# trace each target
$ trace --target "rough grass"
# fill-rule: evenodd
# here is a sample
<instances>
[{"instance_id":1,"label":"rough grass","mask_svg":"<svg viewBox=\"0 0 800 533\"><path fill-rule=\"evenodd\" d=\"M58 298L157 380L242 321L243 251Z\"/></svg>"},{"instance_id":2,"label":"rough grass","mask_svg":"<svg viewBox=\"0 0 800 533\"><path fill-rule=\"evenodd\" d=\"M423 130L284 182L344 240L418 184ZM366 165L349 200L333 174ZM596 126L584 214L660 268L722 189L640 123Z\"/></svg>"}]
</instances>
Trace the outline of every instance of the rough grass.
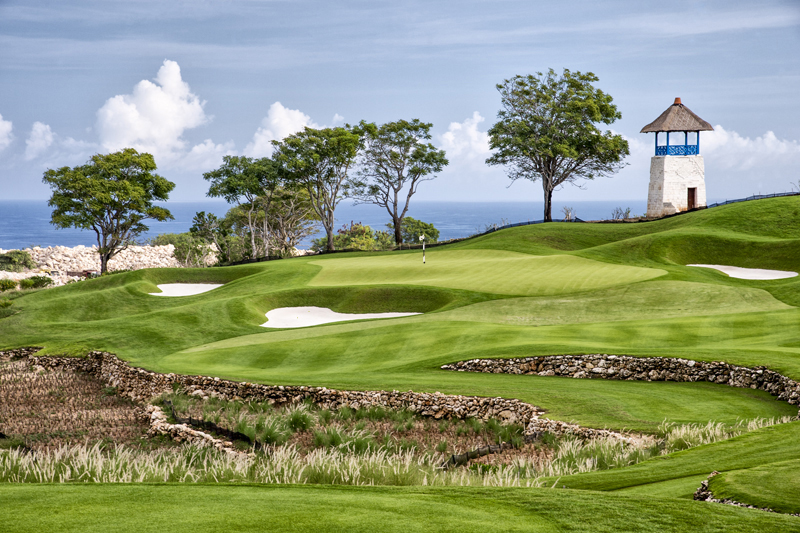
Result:
<instances>
[{"instance_id":1,"label":"rough grass","mask_svg":"<svg viewBox=\"0 0 800 533\"><path fill-rule=\"evenodd\" d=\"M90 376L74 372L31 368L24 362L0 362L0 430L9 437L8 444L21 445L34 449L57 447L68 443L101 441L121 443L132 443L143 437L149 424L140 417L141 410L129 401L116 395L116 389L104 386ZM4 441L0 438L0 448Z\"/></svg>"}]
</instances>

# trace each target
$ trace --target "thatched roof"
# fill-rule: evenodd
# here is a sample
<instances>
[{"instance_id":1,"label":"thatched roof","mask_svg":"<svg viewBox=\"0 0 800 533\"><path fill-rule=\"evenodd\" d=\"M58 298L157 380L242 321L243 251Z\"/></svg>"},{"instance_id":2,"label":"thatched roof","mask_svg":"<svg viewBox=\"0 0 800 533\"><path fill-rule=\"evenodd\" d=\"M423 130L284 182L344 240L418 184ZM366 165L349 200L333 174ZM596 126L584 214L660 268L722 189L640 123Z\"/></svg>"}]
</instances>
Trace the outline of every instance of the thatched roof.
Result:
<instances>
[{"instance_id":1,"label":"thatched roof","mask_svg":"<svg viewBox=\"0 0 800 533\"><path fill-rule=\"evenodd\" d=\"M709 123L702 119L682 104L680 98L676 98L674 103L661 114L656 120L642 128L640 133L657 132L679 132L702 131L713 131L713 127Z\"/></svg>"}]
</instances>

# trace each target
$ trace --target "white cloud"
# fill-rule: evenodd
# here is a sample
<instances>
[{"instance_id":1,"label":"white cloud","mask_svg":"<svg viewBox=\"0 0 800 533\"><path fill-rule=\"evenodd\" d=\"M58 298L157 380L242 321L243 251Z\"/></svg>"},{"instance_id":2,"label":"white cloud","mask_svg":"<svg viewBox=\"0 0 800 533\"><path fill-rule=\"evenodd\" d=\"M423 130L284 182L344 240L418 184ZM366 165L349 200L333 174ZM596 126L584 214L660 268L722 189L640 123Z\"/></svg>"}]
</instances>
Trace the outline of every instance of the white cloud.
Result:
<instances>
[{"instance_id":1,"label":"white cloud","mask_svg":"<svg viewBox=\"0 0 800 533\"><path fill-rule=\"evenodd\" d=\"M291 134L301 131L304 127L319 128L320 126L314 123L309 116L299 110L288 109L279 102L275 102L270 107L267 115L262 121L261 125L254 134L253 139L244 149L245 154L252 157L265 157L272 154L273 148L271 141L280 140ZM334 115L334 121L344 119L338 115Z\"/></svg>"},{"instance_id":2,"label":"white cloud","mask_svg":"<svg viewBox=\"0 0 800 533\"><path fill-rule=\"evenodd\" d=\"M491 155L488 133L479 127L485 120L477 110L463 121L450 123L446 132L436 136L436 143L439 148L445 150L449 164L440 174L438 179L426 184L420 193L420 200L444 199L451 201L468 201L478 199L485 201L508 200L518 199L521 194L529 194L530 183L517 183L512 190L507 189L510 183L504 168L497 166L487 166L484 160Z\"/></svg>"},{"instance_id":3,"label":"white cloud","mask_svg":"<svg viewBox=\"0 0 800 533\"><path fill-rule=\"evenodd\" d=\"M707 192L707 197L712 200L740 198L754 194L790 191L800 178L800 141L780 139L771 130L753 138L744 136L717 124L712 132L700 132L700 153L704 158ZM649 176L650 159L654 154L652 136L648 135L648 139L628 138L631 154L626 160L629 164L610 184L597 188L594 183L590 186L603 197L621 197L632 194L636 197L645 198ZM677 142L682 143L682 134Z\"/></svg>"},{"instance_id":4,"label":"white cloud","mask_svg":"<svg viewBox=\"0 0 800 533\"><path fill-rule=\"evenodd\" d=\"M202 171L218 167L222 164L222 158L226 155L235 155L234 144L232 141L222 144L216 144L210 139L206 139L205 141L192 147L190 151L181 159L180 166L186 170L200 170Z\"/></svg>"},{"instance_id":5,"label":"white cloud","mask_svg":"<svg viewBox=\"0 0 800 533\"><path fill-rule=\"evenodd\" d=\"M42 155L54 142L55 136L49 125L37 121L33 124L31 132L26 142L25 159L30 160L34 159Z\"/></svg>"},{"instance_id":6,"label":"white cloud","mask_svg":"<svg viewBox=\"0 0 800 533\"><path fill-rule=\"evenodd\" d=\"M448 131L440 136L440 147L446 151L448 157L451 161L455 159L480 160L481 165L490 154L488 132L478 130L478 125L486 120L476 110L472 116L461 122L453 122L448 126Z\"/></svg>"},{"instance_id":7,"label":"white cloud","mask_svg":"<svg viewBox=\"0 0 800 533\"><path fill-rule=\"evenodd\" d=\"M754 138L744 137L734 131L725 130L721 125L715 125L715 131L701 133L701 153L711 159L721 168L727 169L748 170L759 167L786 164L793 164L796 169L800 159L800 141L778 139L771 130L758 137Z\"/></svg>"},{"instance_id":8,"label":"white cloud","mask_svg":"<svg viewBox=\"0 0 800 533\"><path fill-rule=\"evenodd\" d=\"M182 79L179 65L175 61L165 60L158 72L154 81L142 80L134 88L131 94L118 95L111 98L97 111L97 130L102 147L110 151L130 147L153 154L157 158L165 158L169 161L179 157L186 147L186 142L183 138L184 131L207 123L210 119L204 112L204 104Z\"/></svg>"},{"instance_id":9,"label":"white cloud","mask_svg":"<svg viewBox=\"0 0 800 533\"><path fill-rule=\"evenodd\" d=\"M12 133L13 125L11 121L3 120L1 113L0 115L0 152L6 149L12 142L14 137Z\"/></svg>"}]
</instances>

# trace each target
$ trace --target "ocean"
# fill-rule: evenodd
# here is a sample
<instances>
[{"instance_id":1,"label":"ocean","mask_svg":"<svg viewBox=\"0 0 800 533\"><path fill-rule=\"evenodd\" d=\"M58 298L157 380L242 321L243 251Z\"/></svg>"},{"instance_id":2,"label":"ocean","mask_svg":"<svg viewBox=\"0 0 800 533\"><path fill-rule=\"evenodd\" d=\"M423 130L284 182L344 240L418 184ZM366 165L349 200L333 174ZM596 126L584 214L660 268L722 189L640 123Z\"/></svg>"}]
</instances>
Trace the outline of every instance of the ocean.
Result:
<instances>
[{"instance_id":1,"label":"ocean","mask_svg":"<svg viewBox=\"0 0 800 533\"><path fill-rule=\"evenodd\" d=\"M484 231L487 226L543 219L543 202L444 202L422 201L416 202L412 200L408 216L431 223L439 230L441 240L464 237ZM0 200L0 249L16 249L37 245L42 247L59 245L70 246L97 244L94 232L75 229L58 229L50 224L51 209L44 200ZM161 204L170 210L175 220L163 222L145 221L150 230L138 239L143 240L164 233L179 233L187 231L196 212L204 211L223 216L230 206L223 202L202 201L198 202L169 202ZM646 209L646 200L630 201L613 201L553 202L553 219L563 219L562 207L567 206L574 208L576 217L586 220L609 219L615 207L630 208L633 214L643 214ZM346 200L337 206L336 215L337 226L354 222L368 225L375 229L386 229L386 225L390 220L388 213L383 209L373 205L353 205L352 201ZM310 237L300 246L305 247L310 246ZM321 231L315 236L323 236Z\"/></svg>"}]
</instances>

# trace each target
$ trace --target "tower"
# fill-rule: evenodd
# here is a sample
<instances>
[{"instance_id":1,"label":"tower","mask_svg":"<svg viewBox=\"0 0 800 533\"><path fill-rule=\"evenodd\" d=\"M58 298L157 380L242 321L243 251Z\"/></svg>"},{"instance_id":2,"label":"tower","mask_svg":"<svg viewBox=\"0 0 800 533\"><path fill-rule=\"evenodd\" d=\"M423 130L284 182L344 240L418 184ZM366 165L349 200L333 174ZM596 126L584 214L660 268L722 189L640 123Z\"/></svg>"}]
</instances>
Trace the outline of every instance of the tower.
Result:
<instances>
[{"instance_id":1,"label":"tower","mask_svg":"<svg viewBox=\"0 0 800 533\"><path fill-rule=\"evenodd\" d=\"M713 127L682 104L680 98L675 98L675 102L654 121L643 128L640 133L655 133L655 154L651 161L647 211L647 218L656 218L679 212L706 206L706 194L704 176L704 161L699 152L699 131L713 131ZM683 144L670 145L670 133L683 133ZM666 133L666 144L659 146L659 133ZM689 133L695 134L694 144L689 144Z\"/></svg>"}]
</instances>

